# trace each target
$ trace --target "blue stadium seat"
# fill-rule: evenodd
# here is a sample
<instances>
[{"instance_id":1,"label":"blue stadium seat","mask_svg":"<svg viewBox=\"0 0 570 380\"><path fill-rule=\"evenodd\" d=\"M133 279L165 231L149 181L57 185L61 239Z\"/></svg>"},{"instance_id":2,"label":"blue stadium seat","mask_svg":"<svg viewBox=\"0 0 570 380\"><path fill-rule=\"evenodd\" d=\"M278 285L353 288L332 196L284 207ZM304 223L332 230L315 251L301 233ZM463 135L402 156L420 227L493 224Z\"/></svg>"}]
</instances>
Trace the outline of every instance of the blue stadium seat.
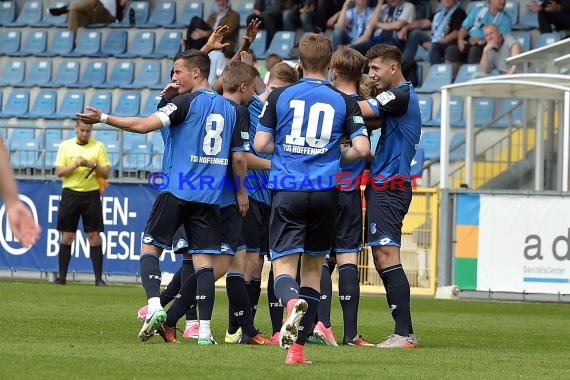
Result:
<instances>
[{"instance_id":1,"label":"blue stadium seat","mask_svg":"<svg viewBox=\"0 0 570 380\"><path fill-rule=\"evenodd\" d=\"M547 46L552 44L558 41L560 41L561 37L559 33L557 32L553 32L551 33L545 33L541 34L536 44L535 48L539 48Z\"/></svg>"},{"instance_id":2,"label":"blue stadium seat","mask_svg":"<svg viewBox=\"0 0 570 380\"><path fill-rule=\"evenodd\" d=\"M29 110L30 96L30 91L26 89L14 89L9 95L3 110L0 114L0 118L17 117L22 117L26 115Z\"/></svg>"},{"instance_id":3,"label":"blue stadium seat","mask_svg":"<svg viewBox=\"0 0 570 380\"><path fill-rule=\"evenodd\" d=\"M0 1L0 25L8 26L13 22L16 16L16 2L17 1L13 0Z\"/></svg>"},{"instance_id":4,"label":"blue stadium seat","mask_svg":"<svg viewBox=\"0 0 570 380\"><path fill-rule=\"evenodd\" d=\"M417 177L421 177L423 172L423 168L425 159L424 155L424 151L422 148L418 148L412 160L410 170L410 176Z\"/></svg>"},{"instance_id":5,"label":"blue stadium seat","mask_svg":"<svg viewBox=\"0 0 570 380\"><path fill-rule=\"evenodd\" d=\"M113 23L108 26L114 28L130 28L128 13L129 14L130 9L133 9L135 13L135 26L139 27L147 22L149 15L149 1L131 1L128 8L124 14L125 16L121 22L117 23Z\"/></svg>"},{"instance_id":6,"label":"blue stadium seat","mask_svg":"<svg viewBox=\"0 0 570 380\"><path fill-rule=\"evenodd\" d=\"M24 5L17 18L13 23L7 25L5 26L12 27L39 26L41 26L42 17L43 15L43 1L35 0L28 0Z\"/></svg>"},{"instance_id":7,"label":"blue stadium seat","mask_svg":"<svg viewBox=\"0 0 570 380\"><path fill-rule=\"evenodd\" d=\"M5 30L0 38L0 55L8 55L10 56L19 54L21 42L21 31Z\"/></svg>"},{"instance_id":8,"label":"blue stadium seat","mask_svg":"<svg viewBox=\"0 0 570 380\"><path fill-rule=\"evenodd\" d=\"M46 11L43 18L40 23L35 26L48 27L53 27L68 28L68 13L63 14L58 16L54 16L47 12ZM49 2L47 9L54 8L60 8L69 5L69 1L57 0L53 0Z\"/></svg>"},{"instance_id":9,"label":"blue stadium seat","mask_svg":"<svg viewBox=\"0 0 570 380\"><path fill-rule=\"evenodd\" d=\"M0 86L13 86L18 84L24 81L25 74L26 68L26 61L22 60L12 60L8 62L4 68L4 71L0 80Z\"/></svg>"},{"instance_id":10,"label":"blue stadium seat","mask_svg":"<svg viewBox=\"0 0 570 380\"><path fill-rule=\"evenodd\" d=\"M513 23L512 30L527 30L538 29L539 25L538 20L538 13L530 12L525 6L519 8L519 23Z\"/></svg>"},{"instance_id":11,"label":"blue stadium seat","mask_svg":"<svg viewBox=\"0 0 570 380\"><path fill-rule=\"evenodd\" d=\"M255 54L257 58L260 58L265 53L267 41L267 35L266 31L262 30L259 30L256 37L255 41L252 43L250 48ZM240 36L241 37L244 33L245 35L245 30Z\"/></svg>"},{"instance_id":12,"label":"blue stadium seat","mask_svg":"<svg viewBox=\"0 0 570 380\"><path fill-rule=\"evenodd\" d=\"M430 122L432 118L433 108L433 99L431 96L427 95L418 95L421 117L422 121L422 125L429 125L428 123Z\"/></svg>"},{"instance_id":13,"label":"blue stadium seat","mask_svg":"<svg viewBox=\"0 0 570 380\"><path fill-rule=\"evenodd\" d=\"M255 1L249 0L238 0L237 5L234 9L240 14L240 27L244 28L247 27L247 17L252 14L252 12Z\"/></svg>"},{"instance_id":14,"label":"blue stadium seat","mask_svg":"<svg viewBox=\"0 0 570 380\"><path fill-rule=\"evenodd\" d=\"M0 127L0 136L5 140L6 140L8 135L7 130L8 129L4 127ZM0 103L2 99L2 94L0 91Z\"/></svg>"},{"instance_id":15,"label":"blue stadium seat","mask_svg":"<svg viewBox=\"0 0 570 380\"><path fill-rule=\"evenodd\" d=\"M502 114L508 111L512 106L518 106L512 110L510 118L512 127L520 127L524 126L525 114L524 102L522 99L512 98L502 100L500 108L499 113ZM496 127L507 127L509 124L509 115L507 114L498 120L494 125Z\"/></svg>"},{"instance_id":16,"label":"blue stadium seat","mask_svg":"<svg viewBox=\"0 0 570 380\"><path fill-rule=\"evenodd\" d=\"M523 51L529 51L531 48L532 36L530 31L517 31L512 33L512 34L517 40L522 47Z\"/></svg>"},{"instance_id":17,"label":"blue stadium seat","mask_svg":"<svg viewBox=\"0 0 570 380\"><path fill-rule=\"evenodd\" d=\"M0 117L2 117L1 114L2 114L3 98L3 92L1 88L0 90ZM1 135L5 138L8 136L5 134L3 135ZM3 131L5 132L4 128L2 128L2 132Z\"/></svg>"},{"instance_id":18,"label":"blue stadium seat","mask_svg":"<svg viewBox=\"0 0 570 380\"><path fill-rule=\"evenodd\" d=\"M109 143L114 143L118 144L119 140L119 132L116 130L106 129L100 130L102 129L97 129L94 136L96 139L102 142L106 145L111 144Z\"/></svg>"},{"instance_id":19,"label":"blue stadium seat","mask_svg":"<svg viewBox=\"0 0 570 380\"><path fill-rule=\"evenodd\" d=\"M270 54L277 54L283 58L286 59L290 58L290 53L295 44L296 36L295 32L283 31L277 31L273 37L267 50L257 57L260 58L264 58Z\"/></svg>"},{"instance_id":20,"label":"blue stadium seat","mask_svg":"<svg viewBox=\"0 0 570 380\"><path fill-rule=\"evenodd\" d=\"M60 64L57 70L51 83L52 87L65 87L77 85L79 80L79 76L81 64L79 60L65 60L60 62Z\"/></svg>"},{"instance_id":21,"label":"blue stadium seat","mask_svg":"<svg viewBox=\"0 0 570 380\"><path fill-rule=\"evenodd\" d=\"M17 128L12 128L12 138L15 139L35 139L35 129L33 128L25 128L15 127Z\"/></svg>"},{"instance_id":22,"label":"blue stadium seat","mask_svg":"<svg viewBox=\"0 0 570 380\"><path fill-rule=\"evenodd\" d=\"M484 125L490 122L494 118L495 112L495 99L491 98L477 98L475 102L474 111L475 126L479 127Z\"/></svg>"},{"instance_id":23,"label":"blue stadium seat","mask_svg":"<svg viewBox=\"0 0 570 380\"><path fill-rule=\"evenodd\" d=\"M160 131L158 130L154 131L151 140L153 147L153 154L161 154L161 156L164 152L164 140Z\"/></svg>"},{"instance_id":24,"label":"blue stadium seat","mask_svg":"<svg viewBox=\"0 0 570 380\"><path fill-rule=\"evenodd\" d=\"M450 127L462 127L465 125L463 113L464 106L464 102L463 98L459 97L451 97L449 104L450 106ZM441 107L439 107L437 113L436 111L436 116L433 117L431 121L426 124L427 126L441 127Z\"/></svg>"},{"instance_id":25,"label":"blue stadium seat","mask_svg":"<svg viewBox=\"0 0 570 380\"><path fill-rule=\"evenodd\" d=\"M439 158L440 154L441 138L439 130L429 130L427 131L422 131L420 142L420 146L424 151L424 159L429 161Z\"/></svg>"},{"instance_id":26,"label":"blue stadium seat","mask_svg":"<svg viewBox=\"0 0 570 380\"><path fill-rule=\"evenodd\" d=\"M157 106L161 99L160 93L156 92L158 93L150 93L147 98L144 106L142 111L140 112L141 117L146 117L157 111Z\"/></svg>"},{"instance_id":27,"label":"blue stadium seat","mask_svg":"<svg viewBox=\"0 0 570 380\"><path fill-rule=\"evenodd\" d=\"M140 70L136 76L133 82L123 87L126 88L138 88L142 89L149 88L154 89L163 88L161 80L161 72L162 70L160 61L148 61L144 60L140 66Z\"/></svg>"},{"instance_id":28,"label":"blue stadium seat","mask_svg":"<svg viewBox=\"0 0 570 380\"><path fill-rule=\"evenodd\" d=\"M150 16L147 22L137 27L141 28L154 28L165 27L174 24L176 16L176 1L163 1L161 2L157 2L154 7L151 11Z\"/></svg>"},{"instance_id":29,"label":"blue stadium seat","mask_svg":"<svg viewBox=\"0 0 570 380\"><path fill-rule=\"evenodd\" d=\"M26 116L28 118L48 118L53 115L56 111L57 101L57 92L53 90L41 90L38 94L32 107L30 111Z\"/></svg>"},{"instance_id":30,"label":"blue stadium seat","mask_svg":"<svg viewBox=\"0 0 570 380\"><path fill-rule=\"evenodd\" d=\"M165 31L162 36L159 43L156 47L155 52L149 55L148 58L167 58L172 59L176 54L180 52L182 35L181 32L171 31Z\"/></svg>"},{"instance_id":31,"label":"blue stadium seat","mask_svg":"<svg viewBox=\"0 0 570 380\"><path fill-rule=\"evenodd\" d=\"M63 99L60 102L59 107L57 111L51 118L64 119L69 119L74 118L74 115L78 112L83 112L84 108L85 94L81 91L67 91L64 95Z\"/></svg>"},{"instance_id":32,"label":"blue stadium seat","mask_svg":"<svg viewBox=\"0 0 570 380\"><path fill-rule=\"evenodd\" d=\"M32 139L18 138L19 139L12 138L10 141L10 149L12 153L10 160L14 169L20 170L24 169L28 171L32 168L36 167L39 160L40 144L36 139Z\"/></svg>"},{"instance_id":33,"label":"blue stadium seat","mask_svg":"<svg viewBox=\"0 0 570 380\"><path fill-rule=\"evenodd\" d=\"M44 158L44 166L46 169L55 168L55 162L58 150L61 143L63 139L48 139L46 135L46 142Z\"/></svg>"},{"instance_id":34,"label":"blue stadium seat","mask_svg":"<svg viewBox=\"0 0 570 380\"><path fill-rule=\"evenodd\" d=\"M479 71L480 69L479 64L463 64L459 69L454 83L460 83L465 82L485 75Z\"/></svg>"},{"instance_id":35,"label":"blue stadium seat","mask_svg":"<svg viewBox=\"0 0 570 380\"><path fill-rule=\"evenodd\" d=\"M20 50L16 55L23 56L35 56L43 53L46 51L47 43L47 31L30 31L26 40Z\"/></svg>"},{"instance_id":36,"label":"blue stadium seat","mask_svg":"<svg viewBox=\"0 0 570 380\"><path fill-rule=\"evenodd\" d=\"M134 62L128 61L122 60L124 61L116 61L108 77L106 82L93 86L99 88L122 88L132 83L134 76Z\"/></svg>"},{"instance_id":37,"label":"blue stadium seat","mask_svg":"<svg viewBox=\"0 0 570 380\"><path fill-rule=\"evenodd\" d=\"M518 0L516 1L510 0L505 3L504 12L508 14L511 18L512 22L512 26L518 23L519 15L519 4Z\"/></svg>"},{"instance_id":38,"label":"blue stadium seat","mask_svg":"<svg viewBox=\"0 0 570 380\"><path fill-rule=\"evenodd\" d=\"M135 133L131 132L124 132L123 135L123 150L126 151L130 149L135 145L142 144L146 144L147 140L146 139L146 135L144 134Z\"/></svg>"},{"instance_id":39,"label":"blue stadium seat","mask_svg":"<svg viewBox=\"0 0 570 380\"><path fill-rule=\"evenodd\" d=\"M100 31L96 31L85 29L81 35L77 44L74 50L70 53L62 54L64 56L69 56L73 57L80 56L86 56L95 57L100 56L101 52L101 42L102 34Z\"/></svg>"},{"instance_id":40,"label":"blue stadium seat","mask_svg":"<svg viewBox=\"0 0 570 380\"><path fill-rule=\"evenodd\" d=\"M416 62L423 61L429 62L429 53L427 49L426 49L422 46L420 46L419 45L414 58Z\"/></svg>"},{"instance_id":41,"label":"blue stadium seat","mask_svg":"<svg viewBox=\"0 0 570 380\"><path fill-rule=\"evenodd\" d=\"M152 150L152 144L147 142L130 145L132 146L125 150L125 156L123 162L123 170L128 171L148 171L151 164Z\"/></svg>"},{"instance_id":42,"label":"blue stadium seat","mask_svg":"<svg viewBox=\"0 0 570 380\"><path fill-rule=\"evenodd\" d=\"M183 4L182 11L177 17L176 20L173 24L164 26L167 28L173 27L174 28L186 28L190 22L191 19L195 16L201 18L205 17L203 16L204 5L202 1L188 1Z\"/></svg>"},{"instance_id":43,"label":"blue stadium seat","mask_svg":"<svg viewBox=\"0 0 570 380\"><path fill-rule=\"evenodd\" d=\"M140 103L141 97L139 92L122 92L120 95L119 100L112 114L118 116L122 116L135 117L139 116L140 108Z\"/></svg>"},{"instance_id":44,"label":"blue stadium seat","mask_svg":"<svg viewBox=\"0 0 570 380\"><path fill-rule=\"evenodd\" d=\"M74 48L75 33L71 31L67 30L57 30L53 35L53 37L48 44L48 48L42 53L36 54L39 56L69 56Z\"/></svg>"},{"instance_id":45,"label":"blue stadium seat","mask_svg":"<svg viewBox=\"0 0 570 380\"><path fill-rule=\"evenodd\" d=\"M150 55L154 52L155 46L155 31L137 31L129 49L123 54L118 54L117 57L126 58L140 57L144 58Z\"/></svg>"},{"instance_id":46,"label":"blue stadium seat","mask_svg":"<svg viewBox=\"0 0 570 380\"><path fill-rule=\"evenodd\" d=\"M442 86L446 85L451 84L452 70L452 64L435 64L431 66L426 78L423 82L423 85L416 89L416 93L430 93L439 92Z\"/></svg>"},{"instance_id":47,"label":"blue stadium seat","mask_svg":"<svg viewBox=\"0 0 570 380\"><path fill-rule=\"evenodd\" d=\"M100 141L105 143L106 148L109 160L111 169L116 170L119 168L120 156L120 149L119 144L117 139L108 141L102 140L99 136L100 131L97 135L96 139Z\"/></svg>"},{"instance_id":48,"label":"blue stadium seat","mask_svg":"<svg viewBox=\"0 0 570 380\"><path fill-rule=\"evenodd\" d=\"M153 154L150 167L150 171L153 172L159 172L163 171L162 166L162 161L163 155L161 154Z\"/></svg>"},{"instance_id":49,"label":"blue stadium seat","mask_svg":"<svg viewBox=\"0 0 570 380\"><path fill-rule=\"evenodd\" d=\"M451 162L462 161L465 159L465 149L466 151L465 142L465 131L459 131L454 134L451 139L450 143L450 147L449 158Z\"/></svg>"},{"instance_id":50,"label":"blue stadium seat","mask_svg":"<svg viewBox=\"0 0 570 380\"><path fill-rule=\"evenodd\" d=\"M92 96L90 102L86 104L97 108L103 112L107 114L111 113L112 97L112 92L95 92Z\"/></svg>"},{"instance_id":51,"label":"blue stadium seat","mask_svg":"<svg viewBox=\"0 0 570 380\"><path fill-rule=\"evenodd\" d=\"M62 135L62 130L60 129L53 129L49 128L51 129L45 129L45 133L44 134L46 142L52 140L62 140L63 136Z\"/></svg>"},{"instance_id":52,"label":"blue stadium seat","mask_svg":"<svg viewBox=\"0 0 570 380\"><path fill-rule=\"evenodd\" d=\"M45 87L49 87L51 83L52 73L52 60L37 60L33 61L31 68L27 77L25 81L19 84L14 85L19 86L31 87L36 86Z\"/></svg>"},{"instance_id":53,"label":"blue stadium seat","mask_svg":"<svg viewBox=\"0 0 570 380\"><path fill-rule=\"evenodd\" d=\"M105 56L114 57L124 53L127 49L128 34L126 30L111 30L107 35L107 37L101 49L101 56Z\"/></svg>"},{"instance_id":54,"label":"blue stadium seat","mask_svg":"<svg viewBox=\"0 0 570 380\"><path fill-rule=\"evenodd\" d=\"M93 87L97 87L101 85L105 82L107 73L107 61L89 61L81 79L77 84L69 87L77 87L84 88Z\"/></svg>"}]
</instances>

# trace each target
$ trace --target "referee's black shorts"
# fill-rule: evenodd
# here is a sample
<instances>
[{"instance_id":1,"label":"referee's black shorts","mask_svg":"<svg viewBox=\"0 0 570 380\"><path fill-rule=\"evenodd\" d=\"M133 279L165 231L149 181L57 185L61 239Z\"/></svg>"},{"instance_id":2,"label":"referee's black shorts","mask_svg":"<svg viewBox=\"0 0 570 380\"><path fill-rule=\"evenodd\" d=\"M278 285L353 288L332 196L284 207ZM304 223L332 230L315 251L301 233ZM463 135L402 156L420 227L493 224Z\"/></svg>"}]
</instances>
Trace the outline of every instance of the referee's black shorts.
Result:
<instances>
[{"instance_id":1,"label":"referee's black shorts","mask_svg":"<svg viewBox=\"0 0 570 380\"><path fill-rule=\"evenodd\" d=\"M58 231L63 232L77 232L80 216L83 222L84 232L103 232L104 230L102 211L102 206L100 198L100 194L98 190L86 192L79 192L65 188L62 192L58 213L57 226Z\"/></svg>"}]
</instances>

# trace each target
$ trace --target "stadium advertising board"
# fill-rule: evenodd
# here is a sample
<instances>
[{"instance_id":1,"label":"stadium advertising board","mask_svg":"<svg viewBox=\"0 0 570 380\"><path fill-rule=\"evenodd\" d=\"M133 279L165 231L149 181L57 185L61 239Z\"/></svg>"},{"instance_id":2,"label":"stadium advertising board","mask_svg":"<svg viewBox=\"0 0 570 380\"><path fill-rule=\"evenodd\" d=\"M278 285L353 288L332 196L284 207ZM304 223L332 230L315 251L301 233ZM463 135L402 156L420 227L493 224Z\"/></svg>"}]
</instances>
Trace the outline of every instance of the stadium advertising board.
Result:
<instances>
[{"instance_id":1,"label":"stadium advertising board","mask_svg":"<svg viewBox=\"0 0 570 380\"><path fill-rule=\"evenodd\" d=\"M104 264L104 272L110 274L129 274L134 275L139 272L140 246L143 231L156 193L147 186L135 184L111 184L102 197L103 216L105 231L101 234L105 259ZM57 211L60 200L61 182L20 181L18 184L22 200L31 210L42 229L41 238L37 244L30 248L21 247L14 237L7 223L4 203L0 208L0 269L33 270L52 272L58 272L59 234L57 230ZM72 247L72 257L69 272L92 273L92 266L89 256L89 245L81 223L75 241ZM161 270L174 273L178 268L181 258L177 258L168 250L161 257Z\"/></svg>"},{"instance_id":2,"label":"stadium advertising board","mask_svg":"<svg viewBox=\"0 0 570 380\"><path fill-rule=\"evenodd\" d=\"M483 291L494 291L561 294L570 294L570 213L564 211L570 209L570 197L553 196L495 195L462 194L458 196L457 210L455 258L455 281L461 288Z\"/></svg>"}]
</instances>

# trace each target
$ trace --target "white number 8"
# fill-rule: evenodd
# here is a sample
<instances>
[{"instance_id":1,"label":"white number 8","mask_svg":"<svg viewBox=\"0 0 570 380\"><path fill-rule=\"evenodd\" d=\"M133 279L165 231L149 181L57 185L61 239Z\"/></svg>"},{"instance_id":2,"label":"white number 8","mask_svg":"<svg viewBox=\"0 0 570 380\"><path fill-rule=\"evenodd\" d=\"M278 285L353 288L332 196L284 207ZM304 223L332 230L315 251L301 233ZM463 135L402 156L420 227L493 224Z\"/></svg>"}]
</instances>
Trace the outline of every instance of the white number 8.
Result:
<instances>
[{"instance_id":1,"label":"white number 8","mask_svg":"<svg viewBox=\"0 0 570 380\"><path fill-rule=\"evenodd\" d=\"M222 115L218 114L211 114L207 117L205 126L206 134L204 138L203 145L203 150L205 154L213 156L219 154L222 148L222 139L221 134L224 128L224 119Z\"/></svg>"}]
</instances>

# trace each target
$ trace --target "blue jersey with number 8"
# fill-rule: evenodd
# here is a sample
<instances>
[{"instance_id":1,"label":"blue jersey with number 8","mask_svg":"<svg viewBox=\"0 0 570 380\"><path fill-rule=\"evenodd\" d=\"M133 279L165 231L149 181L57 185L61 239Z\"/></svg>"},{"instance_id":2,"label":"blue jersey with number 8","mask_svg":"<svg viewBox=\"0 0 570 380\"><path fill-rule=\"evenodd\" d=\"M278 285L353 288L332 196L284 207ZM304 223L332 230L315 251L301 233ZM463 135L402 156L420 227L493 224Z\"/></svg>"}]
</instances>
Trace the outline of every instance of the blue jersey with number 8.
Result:
<instances>
[{"instance_id":1,"label":"blue jersey with number 8","mask_svg":"<svg viewBox=\"0 0 570 380\"><path fill-rule=\"evenodd\" d=\"M327 81L308 78L304 78L290 86L274 90L269 96L261 115L257 130L272 133L274 138L275 150L273 154L269 179L269 188L276 190L305 191L320 190L329 190L337 185L336 177L339 171L341 153L340 144L341 138L344 134L351 139L360 135L367 136L366 127L359 107L355 99L337 90Z\"/></svg>"}]
</instances>

